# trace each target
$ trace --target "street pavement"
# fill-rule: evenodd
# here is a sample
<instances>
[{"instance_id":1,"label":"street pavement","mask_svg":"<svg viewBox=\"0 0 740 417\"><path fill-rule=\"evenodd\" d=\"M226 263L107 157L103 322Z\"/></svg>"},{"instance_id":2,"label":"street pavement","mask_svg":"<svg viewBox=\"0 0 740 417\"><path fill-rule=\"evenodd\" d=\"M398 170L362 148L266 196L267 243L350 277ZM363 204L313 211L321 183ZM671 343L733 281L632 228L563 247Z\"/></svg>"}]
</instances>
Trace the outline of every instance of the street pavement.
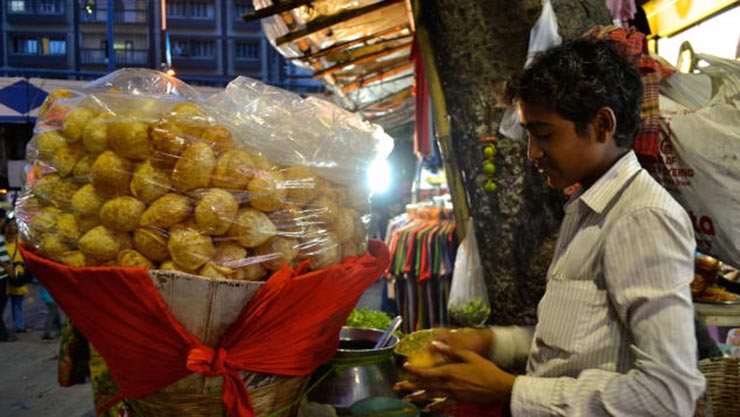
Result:
<instances>
[{"instance_id":1,"label":"street pavement","mask_svg":"<svg viewBox=\"0 0 740 417\"><path fill-rule=\"evenodd\" d=\"M24 309L27 326L31 328L31 332L17 334L18 340L14 342L0 342L0 417L95 417L91 388L89 383L66 388L57 385L57 365L59 341L42 341L41 339L46 318L46 308L38 295L38 287L31 284L29 293L24 300ZM10 331L14 328L11 314L10 299L2 318Z\"/></svg>"},{"instance_id":2,"label":"street pavement","mask_svg":"<svg viewBox=\"0 0 740 417\"><path fill-rule=\"evenodd\" d=\"M46 317L46 308L38 295L38 286L30 285L30 294L25 297L24 308L27 326L31 328L31 332L17 334L18 340L14 342L0 342L0 417L95 417L91 388L89 383L66 388L59 387L57 381L58 339L52 342L41 340ZM385 280L380 280L361 297L358 307L380 308L381 283ZM9 299L3 317L8 329L13 330L10 303Z\"/></svg>"}]
</instances>

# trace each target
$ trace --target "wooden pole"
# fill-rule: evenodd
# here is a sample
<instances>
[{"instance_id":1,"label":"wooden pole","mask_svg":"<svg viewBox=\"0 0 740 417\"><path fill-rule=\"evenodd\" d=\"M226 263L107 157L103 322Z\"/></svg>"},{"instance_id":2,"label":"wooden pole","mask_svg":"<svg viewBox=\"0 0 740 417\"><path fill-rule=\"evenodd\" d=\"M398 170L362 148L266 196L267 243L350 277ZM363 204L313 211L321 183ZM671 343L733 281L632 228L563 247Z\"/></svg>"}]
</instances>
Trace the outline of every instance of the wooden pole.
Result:
<instances>
[{"instance_id":1,"label":"wooden pole","mask_svg":"<svg viewBox=\"0 0 740 417\"><path fill-rule=\"evenodd\" d=\"M350 41L339 43L327 48L317 51L317 52L298 57L288 58L291 60L313 60L337 52L350 48L353 46L368 42L386 35L398 32L408 29L408 25L398 25L388 29ZM402 35L397 37L392 38L373 43L372 45L375 45L381 42L384 42L401 39L409 35Z\"/></svg>"},{"instance_id":2,"label":"wooden pole","mask_svg":"<svg viewBox=\"0 0 740 417\"><path fill-rule=\"evenodd\" d=\"M393 48L389 48L373 53L369 54L337 64L316 72L313 76L315 78L319 78L326 74L331 74L341 70L351 65L359 65L363 63L372 61L409 48L412 44L410 42Z\"/></svg>"},{"instance_id":3,"label":"wooden pole","mask_svg":"<svg viewBox=\"0 0 740 417\"><path fill-rule=\"evenodd\" d=\"M416 26L417 32L417 39L423 59L425 73L427 78L427 84L431 101L437 139L439 143L449 189L451 194L458 237L462 240L467 232L466 227L466 220L470 216L467 196L461 175L461 169L453 155L449 119L447 112L446 103L428 34L427 29L417 22Z\"/></svg>"},{"instance_id":4,"label":"wooden pole","mask_svg":"<svg viewBox=\"0 0 740 417\"><path fill-rule=\"evenodd\" d=\"M314 0L293 0L287 1L277 2L267 7L244 14L240 17L246 22L249 22L261 19L285 12L304 5L310 4Z\"/></svg>"}]
</instances>

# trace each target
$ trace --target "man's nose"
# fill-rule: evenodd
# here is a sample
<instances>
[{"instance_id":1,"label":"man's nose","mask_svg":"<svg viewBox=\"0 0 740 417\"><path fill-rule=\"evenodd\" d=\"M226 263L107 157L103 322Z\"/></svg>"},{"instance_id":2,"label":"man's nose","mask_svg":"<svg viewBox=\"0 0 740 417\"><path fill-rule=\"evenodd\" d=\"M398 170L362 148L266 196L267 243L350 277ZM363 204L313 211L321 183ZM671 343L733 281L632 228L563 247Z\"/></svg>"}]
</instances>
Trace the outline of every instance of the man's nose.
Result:
<instances>
[{"instance_id":1,"label":"man's nose","mask_svg":"<svg viewBox=\"0 0 740 417\"><path fill-rule=\"evenodd\" d=\"M527 156L530 161L533 161L540 158L543 154L542 150L536 140L529 138L528 143Z\"/></svg>"}]
</instances>

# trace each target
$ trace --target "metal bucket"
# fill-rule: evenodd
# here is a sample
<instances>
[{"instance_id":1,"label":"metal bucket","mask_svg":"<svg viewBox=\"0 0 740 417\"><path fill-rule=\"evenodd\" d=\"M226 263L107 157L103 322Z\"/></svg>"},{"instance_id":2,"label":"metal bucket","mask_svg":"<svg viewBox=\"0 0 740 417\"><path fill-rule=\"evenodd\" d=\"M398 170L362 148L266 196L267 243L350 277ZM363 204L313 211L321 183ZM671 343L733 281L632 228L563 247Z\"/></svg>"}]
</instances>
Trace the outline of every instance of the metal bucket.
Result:
<instances>
[{"instance_id":1,"label":"metal bucket","mask_svg":"<svg viewBox=\"0 0 740 417\"><path fill-rule=\"evenodd\" d=\"M332 405L339 414L347 413L351 405L360 400L373 397L399 397L399 393L395 392L392 387L399 379L399 371L393 356L393 349L399 339L393 335L387 347L380 349L372 348L384 332L381 330L344 327L341 331L339 347L335 356L330 362L316 371L312 379L319 384L308 394L308 399L313 402Z\"/></svg>"}]
</instances>

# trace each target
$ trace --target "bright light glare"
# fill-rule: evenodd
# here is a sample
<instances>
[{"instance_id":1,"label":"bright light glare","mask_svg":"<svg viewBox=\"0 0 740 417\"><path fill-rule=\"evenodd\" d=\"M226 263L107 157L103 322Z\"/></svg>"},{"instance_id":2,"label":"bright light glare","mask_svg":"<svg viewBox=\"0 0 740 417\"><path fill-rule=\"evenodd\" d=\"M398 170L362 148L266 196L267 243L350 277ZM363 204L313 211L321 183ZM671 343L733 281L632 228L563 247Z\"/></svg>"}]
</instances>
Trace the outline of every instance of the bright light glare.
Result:
<instances>
[{"instance_id":1,"label":"bright light glare","mask_svg":"<svg viewBox=\"0 0 740 417\"><path fill-rule=\"evenodd\" d=\"M367 172L368 178L368 184L371 191L375 194L382 194L389 188L391 181L391 175L390 166L386 159L375 159L370 165Z\"/></svg>"}]
</instances>

